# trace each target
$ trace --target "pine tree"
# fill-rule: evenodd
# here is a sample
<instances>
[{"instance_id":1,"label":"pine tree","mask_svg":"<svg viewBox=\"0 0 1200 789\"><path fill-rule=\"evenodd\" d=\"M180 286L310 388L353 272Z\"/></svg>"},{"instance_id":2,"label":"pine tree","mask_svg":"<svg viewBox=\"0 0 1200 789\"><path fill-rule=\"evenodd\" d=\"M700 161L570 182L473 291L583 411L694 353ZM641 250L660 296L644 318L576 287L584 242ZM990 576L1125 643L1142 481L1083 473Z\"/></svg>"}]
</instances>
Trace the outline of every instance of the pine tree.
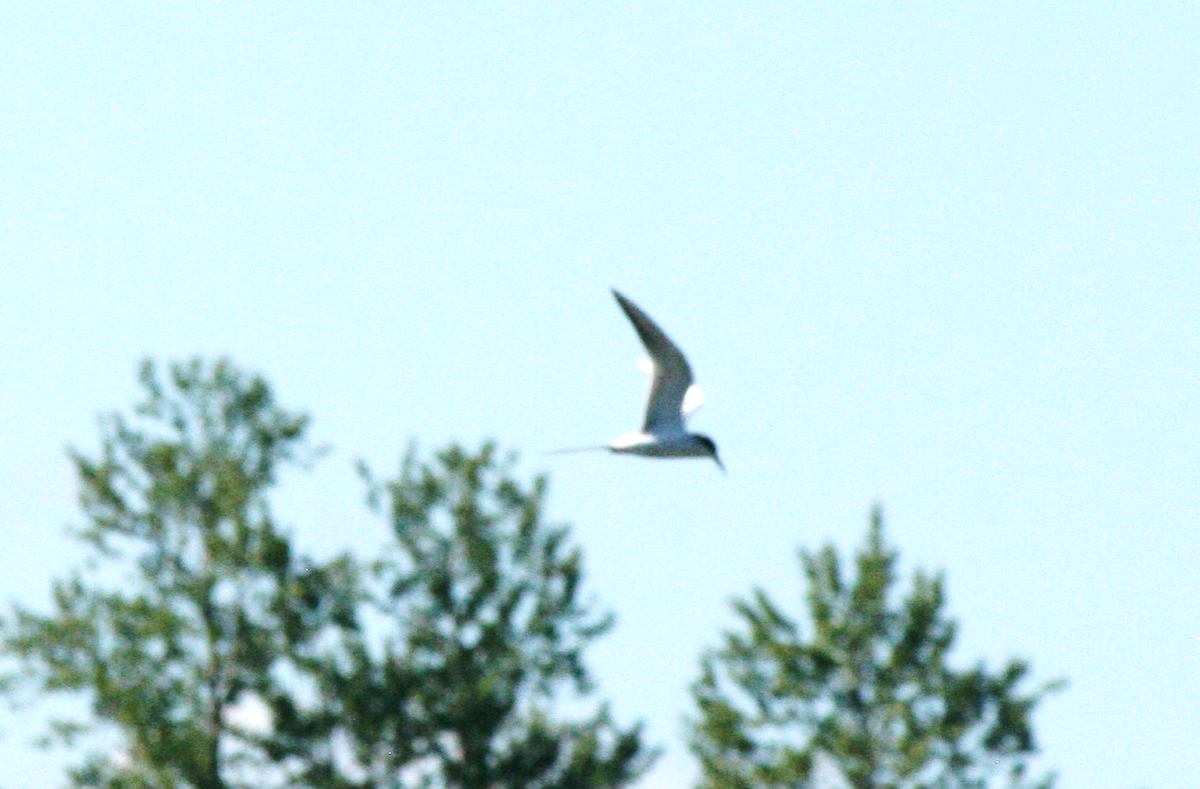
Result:
<instances>
[{"instance_id":1,"label":"pine tree","mask_svg":"<svg viewBox=\"0 0 1200 789\"><path fill-rule=\"evenodd\" d=\"M812 632L806 639L799 625L760 590L734 604L743 628L726 634L723 647L706 655L692 692L700 714L691 724L691 748L702 764L701 789L757 789L806 785L817 749L832 754L857 789L979 789L1002 777L1010 787L1050 787L1053 776L1029 783L1027 759L1036 751L1031 718L1036 703L1062 683L1049 683L1029 693L1018 689L1030 671L1025 661L1011 660L999 673L990 673L982 663L962 672L946 663L955 637L955 623L945 617L944 577L916 571L910 593L898 604L893 603L897 553L885 544L881 514L874 512L865 545L855 556L856 578L844 578L837 552L831 545L814 554L801 551L800 559L809 587L807 606Z\"/></svg>"}]
</instances>

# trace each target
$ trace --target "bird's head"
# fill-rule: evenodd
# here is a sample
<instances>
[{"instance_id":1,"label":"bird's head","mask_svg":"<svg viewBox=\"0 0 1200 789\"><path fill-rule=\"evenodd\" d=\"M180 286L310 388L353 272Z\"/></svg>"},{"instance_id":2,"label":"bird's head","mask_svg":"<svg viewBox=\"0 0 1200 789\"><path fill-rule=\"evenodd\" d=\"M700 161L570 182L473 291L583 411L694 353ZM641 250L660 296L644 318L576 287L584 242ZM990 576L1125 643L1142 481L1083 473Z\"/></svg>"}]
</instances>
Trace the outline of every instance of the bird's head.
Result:
<instances>
[{"instance_id":1,"label":"bird's head","mask_svg":"<svg viewBox=\"0 0 1200 789\"><path fill-rule=\"evenodd\" d=\"M722 471L727 473L725 468L719 458L717 448L715 442L708 436L701 434L695 434L695 439L705 448L706 452L717 464Z\"/></svg>"}]
</instances>

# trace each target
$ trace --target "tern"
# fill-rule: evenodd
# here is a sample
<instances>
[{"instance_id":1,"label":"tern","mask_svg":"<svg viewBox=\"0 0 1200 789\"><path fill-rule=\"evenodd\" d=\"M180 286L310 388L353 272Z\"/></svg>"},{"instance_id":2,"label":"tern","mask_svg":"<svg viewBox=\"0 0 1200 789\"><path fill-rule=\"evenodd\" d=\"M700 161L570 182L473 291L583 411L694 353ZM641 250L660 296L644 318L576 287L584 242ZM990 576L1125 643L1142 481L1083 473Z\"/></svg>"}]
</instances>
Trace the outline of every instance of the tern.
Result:
<instances>
[{"instance_id":1,"label":"tern","mask_svg":"<svg viewBox=\"0 0 1200 789\"><path fill-rule=\"evenodd\" d=\"M558 452L567 452L606 449L614 453L631 454L655 458L677 458L710 457L725 472L714 441L706 435L688 432L685 427L686 420L703 403L703 393L693 382L693 375L685 356L654 321L634 303L613 288L612 293L631 322L650 357L652 380L642 429L619 437L606 445L563 450Z\"/></svg>"}]
</instances>

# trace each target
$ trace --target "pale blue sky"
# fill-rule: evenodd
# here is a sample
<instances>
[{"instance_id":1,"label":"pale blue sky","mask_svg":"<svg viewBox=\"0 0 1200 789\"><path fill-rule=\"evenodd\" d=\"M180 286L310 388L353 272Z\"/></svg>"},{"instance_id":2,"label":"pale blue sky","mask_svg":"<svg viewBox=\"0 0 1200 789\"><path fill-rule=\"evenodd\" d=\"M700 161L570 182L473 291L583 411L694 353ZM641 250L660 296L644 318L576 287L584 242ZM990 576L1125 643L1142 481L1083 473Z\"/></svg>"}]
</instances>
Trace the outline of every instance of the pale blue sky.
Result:
<instances>
[{"instance_id":1,"label":"pale blue sky","mask_svg":"<svg viewBox=\"0 0 1200 789\"><path fill-rule=\"evenodd\" d=\"M0 9L0 402L9 421L0 442L0 598L37 603L78 556L62 529L78 519L64 445L95 446L97 413L131 406L137 360L225 354L271 378L283 402L313 414L315 438L335 448L311 475L288 477L277 506L313 551L377 547L385 530L367 514L351 463L362 456L387 473L412 436L428 447L492 437L522 452L522 472L552 472L551 515L574 524L595 594L619 615L618 628L591 653L591 665L619 721L647 720L651 740L668 748L644 789L688 787L694 774L681 726L700 652L734 621L727 601L759 584L797 611L796 546L858 545L872 503L881 502L904 565L947 571L951 613L961 621L958 665L1026 656L1040 677L1072 680L1036 717L1046 767L1061 771L1061 789L1186 789L1200 773L1200 374L1200 13L1192 3L607 3L437 3L402 11L399 4L63 4L7 2ZM707 463L541 454L551 448L604 441L637 426L645 391L636 338L607 291L617 285L681 343L709 397L693 425L717 439L729 476ZM64 757L29 753L27 720L0 712L0 786L50 789Z\"/></svg>"}]
</instances>

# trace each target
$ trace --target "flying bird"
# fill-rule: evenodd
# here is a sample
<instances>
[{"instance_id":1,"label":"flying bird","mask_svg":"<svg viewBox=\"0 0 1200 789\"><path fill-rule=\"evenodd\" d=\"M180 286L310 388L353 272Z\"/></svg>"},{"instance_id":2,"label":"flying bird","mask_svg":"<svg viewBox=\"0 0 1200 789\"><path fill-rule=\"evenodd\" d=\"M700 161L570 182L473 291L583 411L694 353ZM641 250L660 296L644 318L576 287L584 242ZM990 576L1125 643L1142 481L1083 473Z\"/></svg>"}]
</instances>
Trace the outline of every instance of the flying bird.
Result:
<instances>
[{"instance_id":1,"label":"flying bird","mask_svg":"<svg viewBox=\"0 0 1200 789\"><path fill-rule=\"evenodd\" d=\"M650 356L652 379L643 427L618 438L606 445L558 451L568 452L607 448L610 452L661 458L711 457L724 472L724 467L718 456L715 442L706 435L687 432L684 421L703 403L703 394L693 382L693 375L685 356L653 320L635 304L614 289L613 295L631 322Z\"/></svg>"}]
</instances>

